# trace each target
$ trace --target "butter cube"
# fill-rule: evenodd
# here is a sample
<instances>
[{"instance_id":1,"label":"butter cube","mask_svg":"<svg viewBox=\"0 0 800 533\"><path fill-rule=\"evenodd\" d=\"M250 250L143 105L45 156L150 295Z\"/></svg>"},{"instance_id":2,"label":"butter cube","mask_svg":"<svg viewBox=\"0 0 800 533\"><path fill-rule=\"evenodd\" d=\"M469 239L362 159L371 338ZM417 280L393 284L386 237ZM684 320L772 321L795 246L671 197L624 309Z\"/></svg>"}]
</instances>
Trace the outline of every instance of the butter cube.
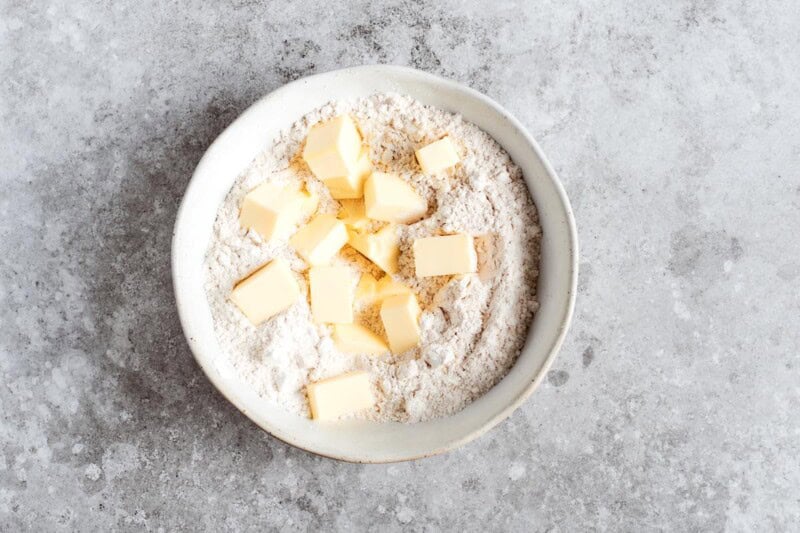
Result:
<instances>
[{"instance_id":1,"label":"butter cube","mask_svg":"<svg viewBox=\"0 0 800 533\"><path fill-rule=\"evenodd\" d=\"M238 283L231 292L230 299L254 325L258 325L268 319L291 306L300 297L300 289L294 275L286 262L281 259L275 259Z\"/></svg>"},{"instance_id":2,"label":"butter cube","mask_svg":"<svg viewBox=\"0 0 800 533\"><path fill-rule=\"evenodd\" d=\"M470 273L477 271L477 258L472 236L463 234L431 237L415 239L413 247L416 275L422 277Z\"/></svg>"},{"instance_id":3,"label":"butter cube","mask_svg":"<svg viewBox=\"0 0 800 533\"><path fill-rule=\"evenodd\" d=\"M381 306L380 315L388 338L391 351L396 354L404 352L418 345L420 338L420 332L418 322L421 311L414 295L409 293L390 297L384 300Z\"/></svg>"},{"instance_id":4,"label":"butter cube","mask_svg":"<svg viewBox=\"0 0 800 533\"><path fill-rule=\"evenodd\" d=\"M377 335L365 327L357 324L336 324L334 327L333 337L336 347L341 351L354 354L379 355L386 353L389 349L385 342Z\"/></svg>"},{"instance_id":5,"label":"butter cube","mask_svg":"<svg viewBox=\"0 0 800 533\"><path fill-rule=\"evenodd\" d=\"M351 246L370 260L387 273L393 274L398 271L398 261L400 252L399 247L399 239L396 226L390 224L375 233L362 233L350 230L348 233L349 237L348 242Z\"/></svg>"},{"instance_id":6,"label":"butter cube","mask_svg":"<svg viewBox=\"0 0 800 533\"><path fill-rule=\"evenodd\" d=\"M411 289L407 286L395 280L390 275L386 275L377 282L376 289L376 296L378 300L382 300L391 296L393 296L412 293Z\"/></svg>"},{"instance_id":7,"label":"butter cube","mask_svg":"<svg viewBox=\"0 0 800 533\"><path fill-rule=\"evenodd\" d=\"M361 154L361 137L355 124L349 116L343 115L314 125L310 130L302 153L302 157L316 177L321 180L351 175L356 172L359 155Z\"/></svg>"},{"instance_id":8,"label":"butter cube","mask_svg":"<svg viewBox=\"0 0 800 533\"><path fill-rule=\"evenodd\" d=\"M323 214L317 216L294 234L289 242L309 264L314 266L328 264L331 260L348 241L348 236L346 228L343 222L336 219L333 215Z\"/></svg>"},{"instance_id":9,"label":"butter cube","mask_svg":"<svg viewBox=\"0 0 800 533\"><path fill-rule=\"evenodd\" d=\"M355 229L363 229L369 226L371 222L369 218L367 218L363 199L342 199L339 200L342 207L339 214L339 219L343 221L346 226Z\"/></svg>"},{"instance_id":10,"label":"butter cube","mask_svg":"<svg viewBox=\"0 0 800 533\"><path fill-rule=\"evenodd\" d=\"M429 174L433 174L453 166L459 162L460 158L449 136L446 136L415 151L416 157L424 173Z\"/></svg>"},{"instance_id":11,"label":"butter cube","mask_svg":"<svg viewBox=\"0 0 800 533\"><path fill-rule=\"evenodd\" d=\"M417 221L426 214L428 207L427 202L414 190L412 186L395 174L379 172L373 172L367 179L364 186L364 197L367 217L376 220L407 224Z\"/></svg>"},{"instance_id":12,"label":"butter cube","mask_svg":"<svg viewBox=\"0 0 800 533\"><path fill-rule=\"evenodd\" d=\"M361 371L356 371L308 384L306 388L311 415L314 420L328 421L337 419L342 416L356 413L374 406L375 402L370 378L368 373Z\"/></svg>"},{"instance_id":13,"label":"butter cube","mask_svg":"<svg viewBox=\"0 0 800 533\"><path fill-rule=\"evenodd\" d=\"M309 271L311 306L312 317L315 323L353 323L353 292L354 280L349 268L341 266L314 266Z\"/></svg>"},{"instance_id":14,"label":"butter cube","mask_svg":"<svg viewBox=\"0 0 800 533\"><path fill-rule=\"evenodd\" d=\"M317 206L318 199L316 195L290 186L283 186L267 182L260 185L248 193L245 197L240 211L239 220L241 226L255 231L267 242L274 238L286 236L295 224L315 210Z\"/></svg>"},{"instance_id":15,"label":"butter cube","mask_svg":"<svg viewBox=\"0 0 800 533\"><path fill-rule=\"evenodd\" d=\"M355 170L349 174L344 176L328 178L322 180L329 190L333 199L355 199L363 197L363 189L365 181L372 170L372 165L369 156L368 150L363 150L361 154L357 160Z\"/></svg>"},{"instance_id":16,"label":"butter cube","mask_svg":"<svg viewBox=\"0 0 800 533\"><path fill-rule=\"evenodd\" d=\"M368 273L363 273L357 286L355 296L360 305L368 305L376 300L378 282L375 277Z\"/></svg>"},{"instance_id":17,"label":"butter cube","mask_svg":"<svg viewBox=\"0 0 800 533\"><path fill-rule=\"evenodd\" d=\"M413 292L409 287L400 282L396 281L388 274L377 280L370 274L366 273L362 275L356 290L356 299L360 305L368 305L376 302L380 302L389 297L402 294L409 294Z\"/></svg>"}]
</instances>

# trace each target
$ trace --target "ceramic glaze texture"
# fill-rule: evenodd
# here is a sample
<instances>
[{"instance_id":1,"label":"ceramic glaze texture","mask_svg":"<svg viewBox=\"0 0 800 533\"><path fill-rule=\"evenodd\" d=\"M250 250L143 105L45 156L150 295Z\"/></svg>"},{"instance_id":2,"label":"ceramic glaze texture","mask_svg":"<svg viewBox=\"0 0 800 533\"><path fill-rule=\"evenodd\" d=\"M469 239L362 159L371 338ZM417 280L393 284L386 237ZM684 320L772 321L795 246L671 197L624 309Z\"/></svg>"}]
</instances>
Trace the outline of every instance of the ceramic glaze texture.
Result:
<instances>
[{"instance_id":1,"label":"ceramic glaze texture","mask_svg":"<svg viewBox=\"0 0 800 533\"><path fill-rule=\"evenodd\" d=\"M578 2L543 4L456 2L348 2L346 7L308 1L286 4L184 2L167 15L156 3L120 1L107 8L81 0L44 4L9 0L0 5L0 324L0 530L282 530L379 528L390 531L505 529L511 531L606 529L649 530L790 530L800 519L800 482L797 384L800 346L799 259L800 55L796 2ZM169 254L176 207L199 157L221 130L261 95L303 75L377 61L415 66L476 87L509 108L540 142L568 191L579 223L582 266L576 314L570 334L545 383L516 413L489 434L453 453L413 463L371 466L340 463L312 456L269 437L218 394L194 362L180 332L170 282Z\"/></svg>"}]
</instances>

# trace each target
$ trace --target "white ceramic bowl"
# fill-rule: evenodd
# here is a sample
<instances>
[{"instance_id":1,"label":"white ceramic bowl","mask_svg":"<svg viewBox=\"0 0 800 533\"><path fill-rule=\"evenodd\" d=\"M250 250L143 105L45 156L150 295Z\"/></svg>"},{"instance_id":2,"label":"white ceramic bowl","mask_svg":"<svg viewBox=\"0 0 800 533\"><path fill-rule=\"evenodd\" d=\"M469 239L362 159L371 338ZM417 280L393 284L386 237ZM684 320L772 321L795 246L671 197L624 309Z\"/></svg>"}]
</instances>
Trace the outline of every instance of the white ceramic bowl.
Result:
<instances>
[{"instance_id":1,"label":"white ceramic bowl","mask_svg":"<svg viewBox=\"0 0 800 533\"><path fill-rule=\"evenodd\" d=\"M226 398L263 429L287 443L324 456L354 462L387 462L408 460L441 453L471 441L511 414L541 382L559 349L571 319L576 292L578 251L575 223L566 194L536 142L516 119L491 99L471 89L424 72L397 66L364 66L330 72L297 80L267 95L249 108L214 141L199 163L188 186L176 219L172 249L173 280L179 315L188 343L202 369ZM538 211L543 232L538 293L540 307L533 320L523 352L508 375L488 393L454 416L416 424L380 423L360 421L320 424L290 413L261 398L241 381L221 350L214 333L211 314L204 290L204 260L217 210L237 177L278 133L306 113L330 101L365 96L378 92L405 93L427 104L463 115L497 140L522 169Z\"/></svg>"}]
</instances>

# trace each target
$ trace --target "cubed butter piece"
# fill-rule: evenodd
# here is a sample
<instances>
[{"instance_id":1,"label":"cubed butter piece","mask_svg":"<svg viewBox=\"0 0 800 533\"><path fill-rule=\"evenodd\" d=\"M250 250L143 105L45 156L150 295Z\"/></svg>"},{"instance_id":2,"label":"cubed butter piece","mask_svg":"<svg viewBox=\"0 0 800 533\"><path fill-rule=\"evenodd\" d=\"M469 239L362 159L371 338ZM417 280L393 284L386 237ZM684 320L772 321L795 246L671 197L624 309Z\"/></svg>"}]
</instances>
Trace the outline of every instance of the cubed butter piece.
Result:
<instances>
[{"instance_id":1,"label":"cubed butter piece","mask_svg":"<svg viewBox=\"0 0 800 533\"><path fill-rule=\"evenodd\" d=\"M312 317L315 323L353 323L353 305L354 279L349 268L342 266L313 266L309 271L310 292Z\"/></svg>"},{"instance_id":2,"label":"cubed butter piece","mask_svg":"<svg viewBox=\"0 0 800 533\"><path fill-rule=\"evenodd\" d=\"M404 294L408 294L412 292L410 288L404 284L395 280L390 275L386 275L377 282L376 289L376 299L379 301L389 297Z\"/></svg>"},{"instance_id":3,"label":"cubed butter piece","mask_svg":"<svg viewBox=\"0 0 800 533\"><path fill-rule=\"evenodd\" d=\"M298 254L306 260L312 266L328 264L331 260L348 241L347 229L344 223L331 214L323 214L317 216L293 235L290 240L290 244L297 250Z\"/></svg>"},{"instance_id":4,"label":"cubed butter piece","mask_svg":"<svg viewBox=\"0 0 800 533\"><path fill-rule=\"evenodd\" d=\"M367 179L364 186L364 198L367 217L376 220L407 224L417 221L426 214L428 207L427 202L414 189L411 185L395 174L379 172L373 172Z\"/></svg>"},{"instance_id":5,"label":"cubed butter piece","mask_svg":"<svg viewBox=\"0 0 800 533\"><path fill-rule=\"evenodd\" d=\"M314 420L328 421L335 420L342 416L356 413L374 406L375 402L370 378L368 373L361 371L356 371L311 383L306 388L311 415Z\"/></svg>"},{"instance_id":6,"label":"cubed butter piece","mask_svg":"<svg viewBox=\"0 0 800 533\"><path fill-rule=\"evenodd\" d=\"M376 300L378 282L375 277L368 273L363 273L357 286L355 296L357 302L361 305L369 305Z\"/></svg>"},{"instance_id":7,"label":"cubed butter piece","mask_svg":"<svg viewBox=\"0 0 800 533\"><path fill-rule=\"evenodd\" d=\"M404 352L418 345L420 340L419 317L421 312L415 295L409 293L390 297L384 300L381 306L380 315L388 338L391 351L396 354Z\"/></svg>"},{"instance_id":8,"label":"cubed butter piece","mask_svg":"<svg viewBox=\"0 0 800 533\"><path fill-rule=\"evenodd\" d=\"M268 182L260 185L248 193L245 197L240 211L239 220L241 226L255 231L266 241L286 236L297 223L315 210L319 199L315 194L289 186L276 185Z\"/></svg>"},{"instance_id":9,"label":"cubed butter piece","mask_svg":"<svg viewBox=\"0 0 800 533\"><path fill-rule=\"evenodd\" d=\"M347 227L360 230L367 228L371 223L370 219L366 217L365 207L363 199L340 199L341 209L339 215L339 219L343 221Z\"/></svg>"},{"instance_id":10,"label":"cubed butter piece","mask_svg":"<svg viewBox=\"0 0 800 533\"><path fill-rule=\"evenodd\" d=\"M298 298L300 294L300 289L294 275L286 262L281 259L275 259L238 283L231 292L230 299L245 315L255 326L259 324L291 306Z\"/></svg>"},{"instance_id":11,"label":"cubed butter piece","mask_svg":"<svg viewBox=\"0 0 800 533\"><path fill-rule=\"evenodd\" d=\"M334 326L333 337L335 344L339 350L347 353L373 355L380 355L390 351L385 342L377 335L366 327L356 324L337 324Z\"/></svg>"},{"instance_id":12,"label":"cubed butter piece","mask_svg":"<svg viewBox=\"0 0 800 533\"><path fill-rule=\"evenodd\" d=\"M371 304L376 302L380 302L388 297L413 292L410 288L404 284L395 280L388 274L383 276L380 280L376 280L371 274L365 272L362 276L356 289L356 300L362 306Z\"/></svg>"},{"instance_id":13,"label":"cubed butter piece","mask_svg":"<svg viewBox=\"0 0 800 533\"><path fill-rule=\"evenodd\" d=\"M351 175L356 171L359 156L361 152L361 137L352 118L346 115L342 115L321 123L314 124L308 133L302 155L304 160L318 179L323 180Z\"/></svg>"},{"instance_id":14,"label":"cubed butter piece","mask_svg":"<svg viewBox=\"0 0 800 533\"><path fill-rule=\"evenodd\" d=\"M363 233L351 230L348 233L349 237L348 242L351 246L370 260L387 273L393 274L398 271L398 261L400 252L399 247L399 238L396 226L390 224L375 233Z\"/></svg>"},{"instance_id":15,"label":"cubed butter piece","mask_svg":"<svg viewBox=\"0 0 800 533\"><path fill-rule=\"evenodd\" d=\"M415 151L416 157L424 173L429 174L433 174L453 166L458 163L460 159L453 143L449 136L446 136Z\"/></svg>"},{"instance_id":16,"label":"cubed butter piece","mask_svg":"<svg viewBox=\"0 0 800 533\"><path fill-rule=\"evenodd\" d=\"M372 169L372 165L369 156L368 150L363 150L357 161L355 170L346 176L327 178L322 180L329 190L331 195L335 199L354 199L361 198L363 194L364 183Z\"/></svg>"},{"instance_id":17,"label":"cubed butter piece","mask_svg":"<svg viewBox=\"0 0 800 533\"><path fill-rule=\"evenodd\" d=\"M472 273L477 271L477 258L472 236L463 234L439 236L416 239L413 245L413 250L416 274L419 277Z\"/></svg>"}]
</instances>

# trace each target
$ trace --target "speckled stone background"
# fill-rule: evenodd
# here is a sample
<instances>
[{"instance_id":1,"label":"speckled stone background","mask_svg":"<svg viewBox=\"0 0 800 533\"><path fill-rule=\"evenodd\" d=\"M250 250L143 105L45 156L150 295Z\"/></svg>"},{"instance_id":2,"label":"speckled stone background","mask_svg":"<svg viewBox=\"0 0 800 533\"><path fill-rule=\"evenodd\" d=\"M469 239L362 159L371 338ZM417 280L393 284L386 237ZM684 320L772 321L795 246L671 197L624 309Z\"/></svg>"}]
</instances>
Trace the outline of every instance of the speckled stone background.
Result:
<instances>
[{"instance_id":1,"label":"speckled stone background","mask_svg":"<svg viewBox=\"0 0 800 533\"><path fill-rule=\"evenodd\" d=\"M544 2L350 2L340 8L325 2L113 2L0 0L0 531L349 530L409 531L796 530L800 517L800 6L796 1ZM580 289L574 325L547 381L522 408L488 435L449 455L406 464L375 466L344 464L308 455L267 436L221 397L196 366L183 339L173 303L169 264L171 230L181 193L202 153L218 133L255 99L295 78L344 66L379 62L410 65L462 81L496 98L527 124L560 174L576 211L582 248Z\"/></svg>"}]
</instances>

